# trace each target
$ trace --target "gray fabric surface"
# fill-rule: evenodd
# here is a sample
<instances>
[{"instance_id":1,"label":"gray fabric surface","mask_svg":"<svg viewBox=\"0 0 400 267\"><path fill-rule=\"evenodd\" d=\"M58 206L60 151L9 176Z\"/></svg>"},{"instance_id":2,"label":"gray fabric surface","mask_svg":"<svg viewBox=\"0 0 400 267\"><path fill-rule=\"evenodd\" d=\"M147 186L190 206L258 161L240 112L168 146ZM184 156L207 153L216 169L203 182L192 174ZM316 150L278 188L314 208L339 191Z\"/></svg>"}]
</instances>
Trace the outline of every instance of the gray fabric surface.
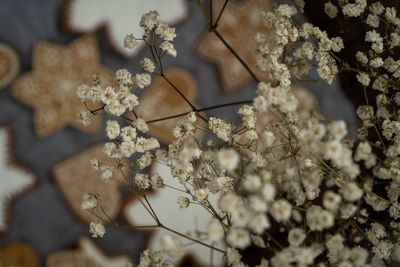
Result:
<instances>
[{"instance_id":1,"label":"gray fabric surface","mask_svg":"<svg viewBox=\"0 0 400 267\"><path fill-rule=\"evenodd\" d=\"M47 255L52 252L74 247L79 236L89 235L87 226L80 222L72 213L51 178L53 165L97 143L106 140L103 131L93 136L68 127L48 138L40 139L35 134L33 124L33 110L11 97L8 87L0 91L0 122L8 122L13 128L15 145L14 147L16 159L34 171L40 178L40 185L12 203L10 232L4 236L0 236L0 247L14 240L26 241L36 250L44 264ZM36 40L47 40L64 46L78 37L63 30L61 26L62 0L0 0L0 42L8 43L16 49L21 61L21 74L30 71L32 48ZM251 83L234 95L227 96L222 92L216 66L199 58L193 50L193 45L206 30L203 18L194 1L189 1L190 11L188 19L177 26L177 37L175 43L179 57L167 61L166 66L182 67L188 70L196 77L199 88L197 103L201 106L208 106L228 102L249 99L254 95L256 84ZM339 90L337 83L329 87L322 83L306 84L317 96L324 111L333 118L343 118L347 121L354 121L352 108ZM145 237L140 234L125 230L109 231L102 239L93 240L108 253L128 253L134 262L138 260L138 256ZM138 57L133 60L128 60L115 53L105 41L103 32L98 32L97 37L101 48L103 63L114 70L124 67L134 73L140 70L138 60L147 55L147 51L142 51ZM209 115L218 115L224 118L238 120L234 107L208 112ZM342 103L339 108L336 103Z\"/></svg>"}]
</instances>

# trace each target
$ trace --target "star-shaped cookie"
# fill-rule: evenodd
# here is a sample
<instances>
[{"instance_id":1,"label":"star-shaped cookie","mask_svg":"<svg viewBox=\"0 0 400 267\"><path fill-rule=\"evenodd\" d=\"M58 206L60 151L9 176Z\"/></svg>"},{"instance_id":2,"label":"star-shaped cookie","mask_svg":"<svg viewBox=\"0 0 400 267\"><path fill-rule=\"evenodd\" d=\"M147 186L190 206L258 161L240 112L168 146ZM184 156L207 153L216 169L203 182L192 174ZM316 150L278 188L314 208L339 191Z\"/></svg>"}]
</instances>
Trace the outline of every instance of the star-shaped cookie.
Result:
<instances>
[{"instance_id":1,"label":"star-shaped cookie","mask_svg":"<svg viewBox=\"0 0 400 267\"><path fill-rule=\"evenodd\" d=\"M0 233L4 233L8 231L9 227L9 213L11 209L11 203L12 199L26 192L33 187L34 187L37 182L37 177L30 171L15 161L14 156L12 153L12 141L11 128L4 124L0 126Z\"/></svg>"},{"instance_id":2,"label":"star-shaped cookie","mask_svg":"<svg viewBox=\"0 0 400 267\"><path fill-rule=\"evenodd\" d=\"M192 204L185 210L181 211L177 202L178 198L185 195L183 193L167 187L159 190L155 193L151 194L147 197L150 204L162 223L166 226L185 234L191 231L197 230L201 232L206 232L208 224L211 218L208 212L201 206ZM124 215L129 224L133 226L148 225L154 225L154 220L136 198L132 198L125 206L123 210ZM185 247L185 252L191 256L201 266L206 266L210 264L210 249L202 245L200 245L184 238L180 238L183 244L191 244ZM163 179L165 184L184 190L185 190L179 182L171 176L170 168L160 163L153 163L150 174L158 173ZM152 251L161 249L161 245L160 239L163 235L171 233L163 229L157 229L153 231L147 246ZM213 252L213 259L214 266L223 266L223 255L219 252ZM209 199L213 206L217 208L217 197L210 194ZM215 246L219 248L224 248L224 244L220 243ZM209 243L206 239L205 243Z\"/></svg>"},{"instance_id":3,"label":"star-shaped cookie","mask_svg":"<svg viewBox=\"0 0 400 267\"><path fill-rule=\"evenodd\" d=\"M112 1L108 0L67 0L64 10L64 23L67 30L78 33L84 33L93 32L104 26L108 39L115 50L124 56L128 57L132 57L136 55L144 45L144 42L139 42L138 46L133 49L128 49L124 47L124 37L128 34L132 33L137 38L143 37L143 30L139 27L139 22L143 14L151 10L156 10L160 12L159 20L172 26L181 21L187 17L188 13L188 8L185 0L116 0Z\"/></svg>"},{"instance_id":4,"label":"star-shaped cookie","mask_svg":"<svg viewBox=\"0 0 400 267\"><path fill-rule=\"evenodd\" d=\"M93 133L99 130L101 126L101 120L99 116L96 116L94 122L89 126L83 126L79 119L79 113L83 106L76 95L76 89L81 84L90 84L94 74L98 75L105 84L113 84L113 73L107 68L101 65L99 49L96 40L94 36L85 36L77 39L66 47L43 41L36 43L33 49L32 64L32 71L21 76L12 86L12 95L34 109L34 116L35 130L39 137L45 137L55 133L66 126L72 126L80 130ZM94 104L90 107L95 108Z\"/></svg>"},{"instance_id":5,"label":"star-shaped cookie","mask_svg":"<svg viewBox=\"0 0 400 267\"><path fill-rule=\"evenodd\" d=\"M265 72L261 72L256 66L257 54L256 56L257 45L254 39L254 33L265 29L262 23L261 11L269 11L272 3L270 0L249 0L238 3L229 1L218 23L217 31L249 67L260 80L265 80L267 76ZM236 92L253 79L240 62L234 55L213 32L207 32L201 39L195 48L196 52L207 60L212 62L217 65L223 89L228 94ZM213 8L214 20L216 20L224 2L226 2L222 0L213 1Z\"/></svg>"},{"instance_id":6,"label":"star-shaped cookie","mask_svg":"<svg viewBox=\"0 0 400 267\"><path fill-rule=\"evenodd\" d=\"M105 255L103 251L98 247L96 246L94 242L89 239L85 237L81 237L78 241L78 249L74 250L54 252L47 257L46 266L49 267L70 266L101 267L126 267L130 261L129 257L125 255L119 255L111 256Z\"/></svg>"}]
</instances>

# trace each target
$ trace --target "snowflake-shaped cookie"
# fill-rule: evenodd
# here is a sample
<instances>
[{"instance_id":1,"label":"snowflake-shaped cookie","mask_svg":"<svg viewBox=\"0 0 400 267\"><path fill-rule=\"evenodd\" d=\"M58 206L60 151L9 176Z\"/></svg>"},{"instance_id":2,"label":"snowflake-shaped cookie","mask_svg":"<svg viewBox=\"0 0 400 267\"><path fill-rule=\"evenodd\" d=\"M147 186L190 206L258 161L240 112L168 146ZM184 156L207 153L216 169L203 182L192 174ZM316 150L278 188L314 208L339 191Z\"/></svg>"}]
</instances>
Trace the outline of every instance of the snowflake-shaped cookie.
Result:
<instances>
[{"instance_id":1,"label":"snowflake-shaped cookie","mask_svg":"<svg viewBox=\"0 0 400 267\"><path fill-rule=\"evenodd\" d=\"M113 48L121 54L127 57L132 57L136 55L143 46L143 42L133 49L125 49L123 40L126 35L132 33L136 38L141 38L143 32L139 25L139 22L143 14L151 10L156 10L160 12L160 21L172 25L177 23L185 18L188 13L188 8L185 0L112 0L71 0L67 2L65 10L65 24L68 29L74 32L81 33L93 32L102 27L105 27L108 39L111 43Z\"/></svg>"},{"instance_id":2,"label":"snowflake-shaped cookie","mask_svg":"<svg viewBox=\"0 0 400 267\"><path fill-rule=\"evenodd\" d=\"M11 203L12 199L24 193L36 185L37 180L36 176L24 167L15 161L12 152L12 143L11 128L5 124L0 127L0 233L4 233L8 231L9 227L9 214L11 207Z\"/></svg>"},{"instance_id":3,"label":"snowflake-shaped cookie","mask_svg":"<svg viewBox=\"0 0 400 267\"><path fill-rule=\"evenodd\" d=\"M64 47L48 42L40 41L33 47L32 71L23 75L13 84L12 91L13 96L30 106L34 109L35 115L34 119L36 132L41 138L52 134L60 130L66 126L73 126L83 131L91 132L95 132L99 130L101 126L101 116L96 116L93 124L86 126L82 125L79 119L79 112L84 107L77 97L76 92L77 87L81 84L90 84L94 74L98 75L105 84L113 84L113 72L101 65L100 59L100 55L96 39L92 36L85 36L77 39L68 46ZM95 108L94 103L90 107Z\"/></svg>"},{"instance_id":4,"label":"snowflake-shaped cookie","mask_svg":"<svg viewBox=\"0 0 400 267\"><path fill-rule=\"evenodd\" d=\"M92 240L85 237L81 237L78 241L78 249L65 251L55 252L51 254L47 257L46 266L48 267L71 266L99 267L126 267L130 261L129 257L125 255L119 255L109 256L104 253Z\"/></svg>"},{"instance_id":5,"label":"snowflake-shaped cookie","mask_svg":"<svg viewBox=\"0 0 400 267\"><path fill-rule=\"evenodd\" d=\"M199 205L190 205L185 211L180 211L177 203L178 197L185 194L170 188L164 188L149 196L148 199L153 209L164 225L185 234L194 230L206 232L207 226L210 221L211 216L204 208ZM123 209L124 215L129 224L133 226L148 225L154 225L154 219L147 213L145 209L138 200L134 198ZM183 244L191 244L185 247L185 251L193 257L195 261L199 262L203 266L210 264L210 256L211 250L204 246L190 241L184 238L180 238ZM150 174L158 173L164 180L164 184L185 190L179 182L171 176L170 168L160 163L153 163ZM148 244L148 248L152 251L161 249L160 239L163 235L171 233L165 230L156 228L153 232ZM223 261L222 254L218 252L213 252L214 266L222 266ZM216 208L216 196L210 195L209 200ZM215 247L224 248L224 245L219 243Z\"/></svg>"}]
</instances>

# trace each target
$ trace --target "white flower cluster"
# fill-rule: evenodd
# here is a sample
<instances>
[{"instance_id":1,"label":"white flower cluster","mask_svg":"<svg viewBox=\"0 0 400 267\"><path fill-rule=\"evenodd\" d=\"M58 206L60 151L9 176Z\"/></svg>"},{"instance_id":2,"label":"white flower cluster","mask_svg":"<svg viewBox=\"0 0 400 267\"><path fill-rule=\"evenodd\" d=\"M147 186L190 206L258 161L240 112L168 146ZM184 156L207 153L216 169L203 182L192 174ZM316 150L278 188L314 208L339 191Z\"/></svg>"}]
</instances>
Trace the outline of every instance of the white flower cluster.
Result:
<instances>
[{"instance_id":1,"label":"white flower cluster","mask_svg":"<svg viewBox=\"0 0 400 267\"><path fill-rule=\"evenodd\" d=\"M289 88L291 84L290 77L299 78L308 74L311 69L313 60L317 60L319 76L330 84L338 72L337 64L332 55L335 52L340 52L344 47L342 37L328 38L327 33L308 23L301 25L296 25L294 17L298 12L295 7L285 5L281 5L273 12L263 13L264 18L263 22L266 27L274 30L274 41L272 44L263 32L258 32L255 37L259 45L258 51L261 56L258 61L258 67L262 70L268 70L272 72L272 78L276 79L282 87ZM330 17L334 17L338 9L329 2L325 6L326 11ZM296 44L301 40L306 40L301 47ZM313 46L315 42L319 45L317 47Z\"/></svg>"},{"instance_id":2,"label":"white flower cluster","mask_svg":"<svg viewBox=\"0 0 400 267\"><path fill-rule=\"evenodd\" d=\"M175 32L175 28L171 28L166 24L158 22L157 18L159 15L158 11L152 10L142 16L141 20L139 24L143 28L144 32L143 40L146 40L149 36L153 38L155 34L163 40L159 46L162 51L171 56L176 57L177 53L172 43L171 43L176 36ZM131 34L130 34L125 37L124 43L126 47L131 49L135 47L137 43L137 39ZM145 71L152 72L151 70L154 70L154 63L148 61L142 63L142 66ZM147 70L145 69L147 66L151 67ZM150 42L154 41L150 38Z\"/></svg>"},{"instance_id":3,"label":"white flower cluster","mask_svg":"<svg viewBox=\"0 0 400 267\"><path fill-rule=\"evenodd\" d=\"M238 110L241 120L238 126L222 118L212 117L205 119L194 109L172 130L176 140L163 150L155 138L143 137L150 129L144 120L136 116L135 107L139 104L133 90L144 89L151 84L151 75L157 70L163 76L160 58L166 55L177 56L171 42L175 37L175 30L156 20L158 13L154 10L144 15L140 23L144 30L144 38L152 52L163 52L153 59L145 58L139 63L146 73L132 75L126 70L116 71L117 87L102 88L97 78L91 86L83 85L78 88L78 97L83 101L100 101L108 115L120 116L130 123L123 125L119 119L108 120L105 132L110 141L105 144L103 152L118 164L111 166L92 159L91 164L104 180L112 179L122 166L134 164L137 168L122 182L141 197L146 195L148 189L177 191L175 206L184 212L194 206L204 208L210 215L206 229L198 229L188 234L166 235L161 238L162 250L153 252L146 250L141 254L139 266L159 265L172 266L168 258L177 259L183 254L184 246L180 238L206 246L216 253L223 253L229 266L246 266L240 251L254 246L266 251L258 260L259 266L382 266L390 260L400 261L400 170L400 61L394 52L400 45L400 21L393 7L384 7L379 1L368 6L366 0L340 1L337 6L330 1L324 4L324 12L332 19L343 13L345 19L365 17L363 21L371 29L366 32L364 41L370 46L368 51L358 51L355 56L359 66L353 67L339 59L338 54L345 47L341 37L330 38L327 33L309 23L299 24L298 13L303 11L305 3L301 0L295 0L295 6L277 5L273 12L263 12L263 25L273 31L273 39L269 38L265 32L256 32L255 39L259 45L257 52L260 57L257 62L259 68L270 73L275 82L269 83L262 81L258 83L256 97ZM314 67L322 80L331 83L339 71L351 71L360 84L361 92L374 91L377 101L368 101L357 108L359 123L357 142L345 139L348 133L345 121L330 121L317 111L310 111L307 117L301 116L298 101L291 89L291 80L304 78ZM150 175L144 172L154 161L170 167L172 177L178 181L179 188L167 185L159 174ZM86 194L83 198L81 209L94 213L100 204L97 195ZM155 221L155 227L167 229L145 198L143 204ZM89 230L95 237L105 235L104 224L92 222ZM88 124L97 111L84 111L81 115L84 124ZM138 39L129 34L125 39L125 46L134 47ZM208 139L203 142L196 137L199 130L209 133ZM388 26L385 33L380 30L382 23ZM272 115L267 122L263 121L267 113Z\"/></svg>"}]
</instances>

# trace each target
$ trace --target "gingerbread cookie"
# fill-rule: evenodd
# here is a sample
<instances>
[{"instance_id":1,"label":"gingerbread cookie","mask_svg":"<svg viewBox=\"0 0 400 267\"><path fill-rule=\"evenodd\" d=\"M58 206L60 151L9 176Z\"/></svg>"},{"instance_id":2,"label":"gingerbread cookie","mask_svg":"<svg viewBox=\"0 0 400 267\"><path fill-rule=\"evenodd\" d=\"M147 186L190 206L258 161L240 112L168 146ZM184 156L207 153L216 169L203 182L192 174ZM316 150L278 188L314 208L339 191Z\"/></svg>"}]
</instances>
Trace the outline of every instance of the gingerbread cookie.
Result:
<instances>
[{"instance_id":1,"label":"gingerbread cookie","mask_svg":"<svg viewBox=\"0 0 400 267\"><path fill-rule=\"evenodd\" d=\"M89 126L82 125L79 118L79 112L84 106L79 100L76 95L76 89L81 84L90 84L94 74L98 75L105 84L113 84L113 72L101 65L99 49L95 37L91 36L85 36L77 39L68 46L64 47L40 40L33 48L32 71L23 75L13 84L12 91L13 96L30 106L34 109L34 119L36 132L40 138L53 134L66 126L73 126L80 130L93 133L99 130L101 126L101 120L100 116L96 116L94 122ZM96 108L98 104L87 103L92 108Z\"/></svg>"},{"instance_id":2,"label":"gingerbread cookie","mask_svg":"<svg viewBox=\"0 0 400 267\"><path fill-rule=\"evenodd\" d=\"M15 50L10 46L6 44L2 43L0 43L0 89L4 88L5 87L11 83L17 75L20 69L20 65L19 58Z\"/></svg>"},{"instance_id":3,"label":"gingerbread cookie","mask_svg":"<svg viewBox=\"0 0 400 267\"><path fill-rule=\"evenodd\" d=\"M188 8L185 0L120 0L116 1L102 0L67 0L64 10L64 24L66 29L76 33L84 33L93 32L101 28L105 28L108 39L115 50L124 56L129 57L133 57L144 47L144 43L140 42L134 49L128 49L124 47L124 37L128 34L132 34L137 38L142 38L143 32L139 25L139 22L143 14L151 10L156 10L160 11L160 21L172 25L176 24L186 18L188 14Z\"/></svg>"},{"instance_id":4,"label":"gingerbread cookie","mask_svg":"<svg viewBox=\"0 0 400 267\"><path fill-rule=\"evenodd\" d=\"M247 1L241 1L240 3L229 1L218 23L217 31L248 66L257 77L262 81L267 76L265 72L261 72L256 66L256 60L257 58L256 51L258 47L254 39L254 33L265 29L262 23L262 18L261 11L267 11L271 9L272 1L268 0L249 0ZM207 32L201 39L195 48L196 52L209 61L217 65L223 89L228 94L236 92L253 79L251 76L235 56L213 32ZM225 1L221 0L213 1L213 9L214 19L215 21Z\"/></svg>"},{"instance_id":5,"label":"gingerbread cookie","mask_svg":"<svg viewBox=\"0 0 400 267\"><path fill-rule=\"evenodd\" d=\"M53 168L54 179L59 189L73 211L80 219L87 223L95 219L89 212L81 210L82 196L87 193L99 194L101 202L108 215L112 218L116 217L120 209L122 197L120 190L122 184L114 180L106 181L101 180L99 173L91 168L90 163L90 159L94 157L104 164L116 164L113 160L107 157L102 151L103 145L101 144L90 148L59 163ZM115 176L116 179L123 180L124 178L118 171ZM126 174L127 167L124 167L123 170Z\"/></svg>"},{"instance_id":6,"label":"gingerbread cookie","mask_svg":"<svg viewBox=\"0 0 400 267\"><path fill-rule=\"evenodd\" d=\"M130 261L129 257L125 255L109 256L105 255L103 251L98 247L95 244L92 240L85 237L81 237L78 241L78 249L74 250L66 251L54 252L47 257L46 267L57 267L61 266L70 267L76 267L80 266L85 267L126 267Z\"/></svg>"},{"instance_id":7,"label":"gingerbread cookie","mask_svg":"<svg viewBox=\"0 0 400 267\"><path fill-rule=\"evenodd\" d=\"M191 205L186 209L181 211L177 202L178 198L184 194L176 190L167 187L147 196L149 202L162 223L166 226L179 232L186 234L190 231L197 230L202 232L206 232L209 221L211 218L210 214L202 207L198 205ZM123 209L123 214L129 225L135 226L146 225L154 225L154 220L137 199L133 197L127 203ZM211 250L204 246L190 241L184 238L180 238L183 244L191 243L185 247L185 251L189 257L200 266L208 266L210 263L210 256ZM170 168L160 163L153 163L149 175L157 173L164 179L164 183L170 186L173 186L179 189L185 190L179 182L171 176ZM156 228L152 231L144 231L151 235L148 242L145 247L153 251L161 249L161 244L160 239L163 235L172 233L162 229ZM223 254L218 252L213 252L213 259L214 266L223 266ZM213 206L217 208L217 197L210 194L209 199ZM218 242L215 246L223 249L226 245ZM181 264L186 261L183 256Z\"/></svg>"},{"instance_id":8,"label":"gingerbread cookie","mask_svg":"<svg viewBox=\"0 0 400 267\"><path fill-rule=\"evenodd\" d=\"M161 77L157 77L149 88L145 89L139 100L140 104L135 110L136 112L146 120L151 120L191 111L190 107L178 93ZM170 68L165 71L165 75L185 96L192 104L197 97L197 84L194 77L186 70L178 68ZM175 138L172 133L178 121L185 119L185 115L177 118L165 120L159 122L149 123L149 134L156 137L158 140L168 144L172 142Z\"/></svg>"},{"instance_id":9,"label":"gingerbread cookie","mask_svg":"<svg viewBox=\"0 0 400 267\"><path fill-rule=\"evenodd\" d=\"M27 244L23 242L12 242L1 248L0 249L0 266L5 267L17 266L24 267L40 267L40 262L38 257L34 250Z\"/></svg>"},{"instance_id":10,"label":"gingerbread cookie","mask_svg":"<svg viewBox=\"0 0 400 267\"><path fill-rule=\"evenodd\" d=\"M0 125L0 198L0 233L4 233L8 231L9 227L9 213L11 209L11 201L15 198L33 188L38 181L37 177L29 170L15 161L13 153L12 144L13 143L12 139L11 128L7 125Z\"/></svg>"}]
</instances>

